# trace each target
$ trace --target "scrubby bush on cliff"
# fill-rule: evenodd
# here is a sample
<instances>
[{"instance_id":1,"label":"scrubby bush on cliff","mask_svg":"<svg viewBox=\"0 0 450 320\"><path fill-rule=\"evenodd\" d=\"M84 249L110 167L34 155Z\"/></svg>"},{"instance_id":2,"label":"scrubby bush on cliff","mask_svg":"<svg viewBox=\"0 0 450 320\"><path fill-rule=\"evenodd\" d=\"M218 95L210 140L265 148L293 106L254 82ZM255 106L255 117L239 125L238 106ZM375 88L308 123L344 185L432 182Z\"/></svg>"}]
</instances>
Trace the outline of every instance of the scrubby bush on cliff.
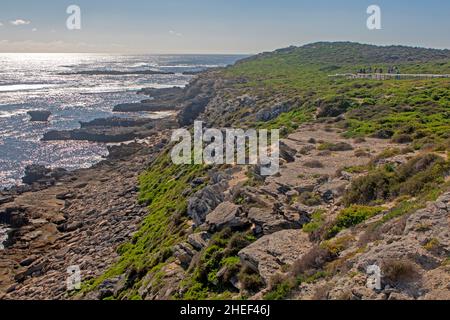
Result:
<instances>
[{"instance_id":1,"label":"scrubby bush on cliff","mask_svg":"<svg viewBox=\"0 0 450 320\"><path fill-rule=\"evenodd\" d=\"M242 289L251 292L256 292L261 289L264 285L264 283L260 275L249 268L245 266L241 269L241 270L238 276L239 281Z\"/></svg>"},{"instance_id":2,"label":"scrubby bush on cliff","mask_svg":"<svg viewBox=\"0 0 450 320\"><path fill-rule=\"evenodd\" d=\"M341 231L341 230L355 226L380 213L384 210L382 207L370 207L355 205L353 205L348 208L344 209L341 211L333 224L333 226L328 232L327 237L329 238L333 237Z\"/></svg>"},{"instance_id":3,"label":"scrubby bush on cliff","mask_svg":"<svg viewBox=\"0 0 450 320\"><path fill-rule=\"evenodd\" d=\"M318 149L319 150L325 150L337 152L344 151L350 151L354 149L351 145L345 142L340 142L335 144L333 143L325 143L319 146Z\"/></svg>"},{"instance_id":4,"label":"scrubby bush on cliff","mask_svg":"<svg viewBox=\"0 0 450 320\"><path fill-rule=\"evenodd\" d=\"M419 274L417 268L410 260L404 259L397 260L395 259L387 259L382 262L381 268L383 276L383 282L391 286L395 287L399 285L413 281L419 278Z\"/></svg>"},{"instance_id":5,"label":"scrubby bush on cliff","mask_svg":"<svg viewBox=\"0 0 450 320\"><path fill-rule=\"evenodd\" d=\"M224 229L212 238L209 245L200 253L200 257L191 265L190 276L184 281L183 288L184 293L179 297L184 299L199 298L204 299L212 295L218 295L237 290L230 282L235 277L239 278L239 281L251 291L262 286L260 276L243 265L241 266L240 259L237 255L238 252L250 244L255 240L252 235L245 233L234 233L229 229ZM205 291L209 294L204 295Z\"/></svg>"},{"instance_id":6,"label":"scrubby bush on cliff","mask_svg":"<svg viewBox=\"0 0 450 320\"><path fill-rule=\"evenodd\" d=\"M351 100L341 97L333 97L326 100L319 101L318 106L317 118L333 117L336 117L344 113L351 108L355 104Z\"/></svg>"},{"instance_id":7,"label":"scrubby bush on cliff","mask_svg":"<svg viewBox=\"0 0 450 320\"><path fill-rule=\"evenodd\" d=\"M414 196L431 189L443 182L444 176L450 172L450 164L440 157L434 154L424 154L416 157L404 164L396 168L390 165L375 169L366 176L354 180L343 198L346 205L357 204L369 204L378 201L392 200L396 197L404 195Z\"/></svg>"}]
</instances>

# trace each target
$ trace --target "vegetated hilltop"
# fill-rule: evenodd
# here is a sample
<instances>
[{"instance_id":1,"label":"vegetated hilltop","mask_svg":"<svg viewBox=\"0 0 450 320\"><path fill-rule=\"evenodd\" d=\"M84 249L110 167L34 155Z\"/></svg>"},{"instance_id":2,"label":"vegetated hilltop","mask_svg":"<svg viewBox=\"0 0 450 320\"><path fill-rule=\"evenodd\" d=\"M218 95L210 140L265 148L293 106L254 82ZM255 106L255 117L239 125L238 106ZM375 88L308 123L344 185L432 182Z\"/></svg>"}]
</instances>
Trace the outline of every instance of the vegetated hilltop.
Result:
<instances>
[{"instance_id":1,"label":"vegetated hilltop","mask_svg":"<svg viewBox=\"0 0 450 320\"><path fill-rule=\"evenodd\" d=\"M450 74L450 51L393 46L381 47L351 43L316 43L297 48L288 48L246 59L228 68L206 72L198 77L185 91L200 98L185 105L179 115L181 124L188 125L198 118L213 126L280 128L284 137L281 145L282 165L279 175L266 178L260 176L258 167L205 166L173 165L167 148L140 177L140 203L148 205L148 214L132 241L119 247L120 260L101 276L85 283L78 296L105 299L205 299L209 298L324 299L426 299L449 298L449 216L450 79L406 80L353 80L329 77L335 73L356 72L362 68L389 68L395 66L403 73ZM381 289L368 289L366 270L371 264L380 267L383 275Z\"/></svg>"}]
</instances>

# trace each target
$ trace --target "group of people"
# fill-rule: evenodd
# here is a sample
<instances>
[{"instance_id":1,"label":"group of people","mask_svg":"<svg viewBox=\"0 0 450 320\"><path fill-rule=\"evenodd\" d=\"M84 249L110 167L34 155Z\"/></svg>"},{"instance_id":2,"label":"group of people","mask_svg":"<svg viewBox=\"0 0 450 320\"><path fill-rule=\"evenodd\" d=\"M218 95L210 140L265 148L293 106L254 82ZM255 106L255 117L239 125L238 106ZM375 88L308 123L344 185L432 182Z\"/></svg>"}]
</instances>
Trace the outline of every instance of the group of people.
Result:
<instances>
[{"instance_id":1,"label":"group of people","mask_svg":"<svg viewBox=\"0 0 450 320\"><path fill-rule=\"evenodd\" d=\"M382 74L384 73L384 69L382 68L377 68L367 67L369 68L364 68L360 69L358 73L361 74L368 74L377 73ZM390 74L400 74L400 71L398 67L396 66L392 67L389 67L387 73Z\"/></svg>"}]
</instances>

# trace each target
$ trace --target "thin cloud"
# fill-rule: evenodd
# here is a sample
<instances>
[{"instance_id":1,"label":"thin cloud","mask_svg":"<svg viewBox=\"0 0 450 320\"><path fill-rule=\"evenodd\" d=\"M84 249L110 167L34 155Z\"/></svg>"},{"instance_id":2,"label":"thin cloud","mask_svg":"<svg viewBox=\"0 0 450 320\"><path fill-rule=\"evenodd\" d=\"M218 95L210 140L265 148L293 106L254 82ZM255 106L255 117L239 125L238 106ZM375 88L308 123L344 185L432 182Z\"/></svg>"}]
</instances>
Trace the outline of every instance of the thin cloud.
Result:
<instances>
[{"instance_id":1,"label":"thin cloud","mask_svg":"<svg viewBox=\"0 0 450 320\"><path fill-rule=\"evenodd\" d=\"M1 23L0 21L0 27L4 26L3 25L2 21Z\"/></svg>"},{"instance_id":2,"label":"thin cloud","mask_svg":"<svg viewBox=\"0 0 450 320\"><path fill-rule=\"evenodd\" d=\"M171 30L170 29L169 34L179 37L181 37L184 35L181 33L179 33L173 30Z\"/></svg>"},{"instance_id":3,"label":"thin cloud","mask_svg":"<svg viewBox=\"0 0 450 320\"><path fill-rule=\"evenodd\" d=\"M17 20L10 21L11 24L15 26L27 25L31 24L31 21L27 20L19 19L15 19Z\"/></svg>"},{"instance_id":4,"label":"thin cloud","mask_svg":"<svg viewBox=\"0 0 450 320\"><path fill-rule=\"evenodd\" d=\"M37 28L34 28L30 31L35 32L37 31Z\"/></svg>"}]
</instances>

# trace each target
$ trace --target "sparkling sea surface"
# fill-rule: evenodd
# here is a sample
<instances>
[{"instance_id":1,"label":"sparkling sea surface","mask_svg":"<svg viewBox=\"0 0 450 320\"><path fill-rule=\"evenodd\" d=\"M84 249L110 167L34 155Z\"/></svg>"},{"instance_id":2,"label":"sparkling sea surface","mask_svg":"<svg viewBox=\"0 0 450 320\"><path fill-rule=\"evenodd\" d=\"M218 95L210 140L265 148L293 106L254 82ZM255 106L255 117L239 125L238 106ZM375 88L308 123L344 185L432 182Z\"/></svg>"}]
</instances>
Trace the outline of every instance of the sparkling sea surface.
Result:
<instances>
[{"instance_id":1,"label":"sparkling sea surface","mask_svg":"<svg viewBox=\"0 0 450 320\"><path fill-rule=\"evenodd\" d=\"M79 121L88 121L113 115L125 117L131 114L112 113L112 109L116 104L138 102L147 97L138 95L135 91L145 88L161 88L186 85L193 76L181 74L187 71L200 71L208 68L226 66L244 57L235 55L115 55L93 54L0 54L0 188L20 183L26 164L41 164L51 167L62 167L70 170L83 167L88 167L97 162L107 153L105 145L96 143L68 141L62 142L40 142L42 135L51 129L71 129L79 127ZM134 74L116 75L78 75L69 73L98 70L121 71L149 70L175 72L171 75L138 75ZM47 110L53 112L48 123L30 122L27 112L31 110ZM147 117L164 117L165 113L142 113Z\"/></svg>"}]
</instances>

